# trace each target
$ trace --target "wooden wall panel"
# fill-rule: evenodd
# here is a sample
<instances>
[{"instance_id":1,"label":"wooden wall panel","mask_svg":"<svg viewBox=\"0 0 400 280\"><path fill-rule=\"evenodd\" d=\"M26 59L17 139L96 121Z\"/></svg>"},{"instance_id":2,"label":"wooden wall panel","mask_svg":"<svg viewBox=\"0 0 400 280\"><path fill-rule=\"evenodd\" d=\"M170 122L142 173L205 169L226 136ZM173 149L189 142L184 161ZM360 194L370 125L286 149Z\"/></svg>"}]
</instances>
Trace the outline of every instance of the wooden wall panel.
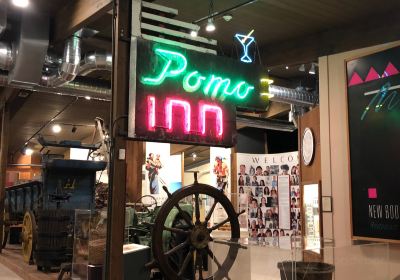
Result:
<instances>
[{"instance_id":1,"label":"wooden wall panel","mask_svg":"<svg viewBox=\"0 0 400 280\"><path fill-rule=\"evenodd\" d=\"M310 111L299 118L298 126L299 136L299 157L301 180L303 182L311 182L318 183L321 179L321 157L320 134L320 129L319 106ZM315 148L314 157L311 165L307 166L303 163L301 151L302 151L302 138L304 131L305 127L309 127L312 131L314 135L314 140Z\"/></svg>"}]
</instances>

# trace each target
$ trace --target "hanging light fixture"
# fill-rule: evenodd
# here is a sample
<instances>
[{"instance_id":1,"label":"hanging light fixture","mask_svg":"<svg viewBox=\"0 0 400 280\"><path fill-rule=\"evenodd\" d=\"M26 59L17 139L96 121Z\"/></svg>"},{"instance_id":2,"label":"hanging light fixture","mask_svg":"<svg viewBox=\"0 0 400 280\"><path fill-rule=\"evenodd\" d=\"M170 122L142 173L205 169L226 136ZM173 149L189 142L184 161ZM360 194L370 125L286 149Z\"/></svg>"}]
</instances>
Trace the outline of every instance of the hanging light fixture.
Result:
<instances>
[{"instance_id":1,"label":"hanging light fixture","mask_svg":"<svg viewBox=\"0 0 400 280\"><path fill-rule=\"evenodd\" d=\"M206 26L206 30L207 32L211 32L215 31L216 27L214 24L214 18L212 17L213 15L214 5L213 0L210 0L209 13L209 18Z\"/></svg>"},{"instance_id":2,"label":"hanging light fixture","mask_svg":"<svg viewBox=\"0 0 400 280\"><path fill-rule=\"evenodd\" d=\"M190 33L190 36L194 38L198 36L198 32L196 30L192 30Z\"/></svg>"},{"instance_id":3,"label":"hanging light fixture","mask_svg":"<svg viewBox=\"0 0 400 280\"><path fill-rule=\"evenodd\" d=\"M314 75L316 74L315 63L313 63L312 62L311 67L309 71L309 74Z\"/></svg>"},{"instance_id":4,"label":"hanging light fixture","mask_svg":"<svg viewBox=\"0 0 400 280\"><path fill-rule=\"evenodd\" d=\"M212 18L211 18L207 20L209 21L208 22L206 26L206 30L207 32L211 32L215 31L216 27L215 26Z\"/></svg>"},{"instance_id":5,"label":"hanging light fixture","mask_svg":"<svg viewBox=\"0 0 400 280\"><path fill-rule=\"evenodd\" d=\"M305 64L302 64L299 68L298 70L301 72L305 72Z\"/></svg>"}]
</instances>

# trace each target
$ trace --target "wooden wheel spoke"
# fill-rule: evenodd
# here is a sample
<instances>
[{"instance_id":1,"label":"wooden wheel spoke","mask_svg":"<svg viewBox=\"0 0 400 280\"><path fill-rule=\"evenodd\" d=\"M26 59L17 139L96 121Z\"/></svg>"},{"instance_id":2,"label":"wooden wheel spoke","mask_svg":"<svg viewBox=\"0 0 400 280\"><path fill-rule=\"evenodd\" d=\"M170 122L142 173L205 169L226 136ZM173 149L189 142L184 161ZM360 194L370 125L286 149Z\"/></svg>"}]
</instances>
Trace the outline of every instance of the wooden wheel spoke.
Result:
<instances>
[{"instance_id":1,"label":"wooden wheel spoke","mask_svg":"<svg viewBox=\"0 0 400 280\"><path fill-rule=\"evenodd\" d=\"M179 271L178 274L179 277L182 276L182 275L186 269L189 263L193 256L193 250L195 249L190 249L190 250L187 254L182 265L182 266Z\"/></svg>"},{"instance_id":2,"label":"wooden wheel spoke","mask_svg":"<svg viewBox=\"0 0 400 280\"><path fill-rule=\"evenodd\" d=\"M178 245L166 252L163 254L167 256L172 254L184 248L188 245L188 242L186 241Z\"/></svg>"},{"instance_id":3,"label":"wooden wheel spoke","mask_svg":"<svg viewBox=\"0 0 400 280\"><path fill-rule=\"evenodd\" d=\"M185 230L173 227L168 227L164 226L164 230L170 231L170 232L178 234L188 235L190 233L189 231L185 231Z\"/></svg>"},{"instance_id":4,"label":"wooden wheel spoke","mask_svg":"<svg viewBox=\"0 0 400 280\"><path fill-rule=\"evenodd\" d=\"M207 253L212 259L216 264L218 268L218 269L222 268L222 266L218 260L214 255L210 248L207 248Z\"/></svg>"},{"instance_id":5,"label":"wooden wheel spoke","mask_svg":"<svg viewBox=\"0 0 400 280\"><path fill-rule=\"evenodd\" d=\"M200 222L200 210L199 199L199 195L197 192L195 195L195 212L196 224L199 224Z\"/></svg>"},{"instance_id":6,"label":"wooden wheel spoke","mask_svg":"<svg viewBox=\"0 0 400 280\"><path fill-rule=\"evenodd\" d=\"M175 206L182 217L184 219L188 225L193 226L193 222L192 221L189 217L189 214L181 209L181 208L178 203L179 203L179 202L174 205Z\"/></svg>"},{"instance_id":7,"label":"wooden wheel spoke","mask_svg":"<svg viewBox=\"0 0 400 280\"><path fill-rule=\"evenodd\" d=\"M214 210L217 204L218 203L216 199L214 197L214 202L212 206L208 212L206 217L205 220L205 224L207 224L207 223L211 217Z\"/></svg>"},{"instance_id":8,"label":"wooden wheel spoke","mask_svg":"<svg viewBox=\"0 0 400 280\"><path fill-rule=\"evenodd\" d=\"M210 233L211 232L219 228L225 224L231 219L229 217L227 218L221 222L217 224L210 228L209 229Z\"/></svg>"}]
</instances>

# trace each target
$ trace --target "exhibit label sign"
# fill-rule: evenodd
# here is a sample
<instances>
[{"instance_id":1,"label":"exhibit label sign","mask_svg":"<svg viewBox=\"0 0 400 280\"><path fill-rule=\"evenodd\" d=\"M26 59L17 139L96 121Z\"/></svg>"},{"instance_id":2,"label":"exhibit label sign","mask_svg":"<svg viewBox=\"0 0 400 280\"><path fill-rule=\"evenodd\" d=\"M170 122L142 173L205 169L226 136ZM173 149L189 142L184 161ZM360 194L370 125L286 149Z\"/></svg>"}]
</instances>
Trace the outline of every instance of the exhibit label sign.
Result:
<instances>
[{"instance_id":1,"label":"exhibit label sign","mask_svg":"<svg viewBox=\"0 0 400 280\"><path fill-rule=\"evenodd\" d=\"M398 47L347 62L347 68L348 88L347 92L348 102L348 109L350 156L353 234L354 238L380 239L400 241L400 195L398 183L398 174L400 174L400 166L398 159L400 152L399 140L400 136L400 90L400 48Z\"/></svg>"},{"instance_id":2,"label":"exhibit label sign","mask_svg":"<svg viewBox=\"0 0 400 280\"><path fill-rule=\"evenodd\" d=\"M133 41L135 52L130 54L136 59L131 60L131 72L135 70L135 81L131 82L130 93L129 137L147 141L154 141L201 144L219 146L233 146L236 133L236 108L261 111L266 109L268 102L267 97L260 95L264 91L268 92L268 83L262 76L262 71L253 65L248 65L232 59L197 52L174 46L137 39Z\"/></svg>"}]
</instances>

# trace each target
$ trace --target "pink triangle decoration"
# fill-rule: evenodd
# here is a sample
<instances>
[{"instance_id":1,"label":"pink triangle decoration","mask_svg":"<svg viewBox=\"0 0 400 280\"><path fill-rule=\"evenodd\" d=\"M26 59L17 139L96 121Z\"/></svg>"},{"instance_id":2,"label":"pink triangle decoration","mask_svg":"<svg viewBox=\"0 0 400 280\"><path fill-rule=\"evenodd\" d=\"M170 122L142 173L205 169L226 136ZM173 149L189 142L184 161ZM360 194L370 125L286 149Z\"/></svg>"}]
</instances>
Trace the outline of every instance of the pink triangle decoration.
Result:
<instances>
[{"instance_id":1,"label":"pink triangle decoration","mask_svg":"<svg viewBox=\"0 0 400 280\"><path fill-rule=\"evenodd\" d=\"M382 77L386 77L394 75L399 74L399 72L394 65L390 62L389 62L382 76Z\"/></svg>"},{"instance_id":2,"label":"pink triangle decoration","mask_svg":"<svg viewBox=\"0 0 400 280\"><path fill-rule=\"evenodd\" d=\"M353 86L356 85L363 83L363 81L357 72L354 72L354 73L349 82L349 86Z\"/></svg>"},{"instance_id":3,"label":"pink triangle decoration","mask_svg":"<svg viewBox=\"0 0 400 280\"><path fill-rule=\"evenodd\" d=\"M380 76L377 72L374 67L371 67L365 80L365 82L366 82L378 79L380 78Z\"/></svg>"}]
</instances>

